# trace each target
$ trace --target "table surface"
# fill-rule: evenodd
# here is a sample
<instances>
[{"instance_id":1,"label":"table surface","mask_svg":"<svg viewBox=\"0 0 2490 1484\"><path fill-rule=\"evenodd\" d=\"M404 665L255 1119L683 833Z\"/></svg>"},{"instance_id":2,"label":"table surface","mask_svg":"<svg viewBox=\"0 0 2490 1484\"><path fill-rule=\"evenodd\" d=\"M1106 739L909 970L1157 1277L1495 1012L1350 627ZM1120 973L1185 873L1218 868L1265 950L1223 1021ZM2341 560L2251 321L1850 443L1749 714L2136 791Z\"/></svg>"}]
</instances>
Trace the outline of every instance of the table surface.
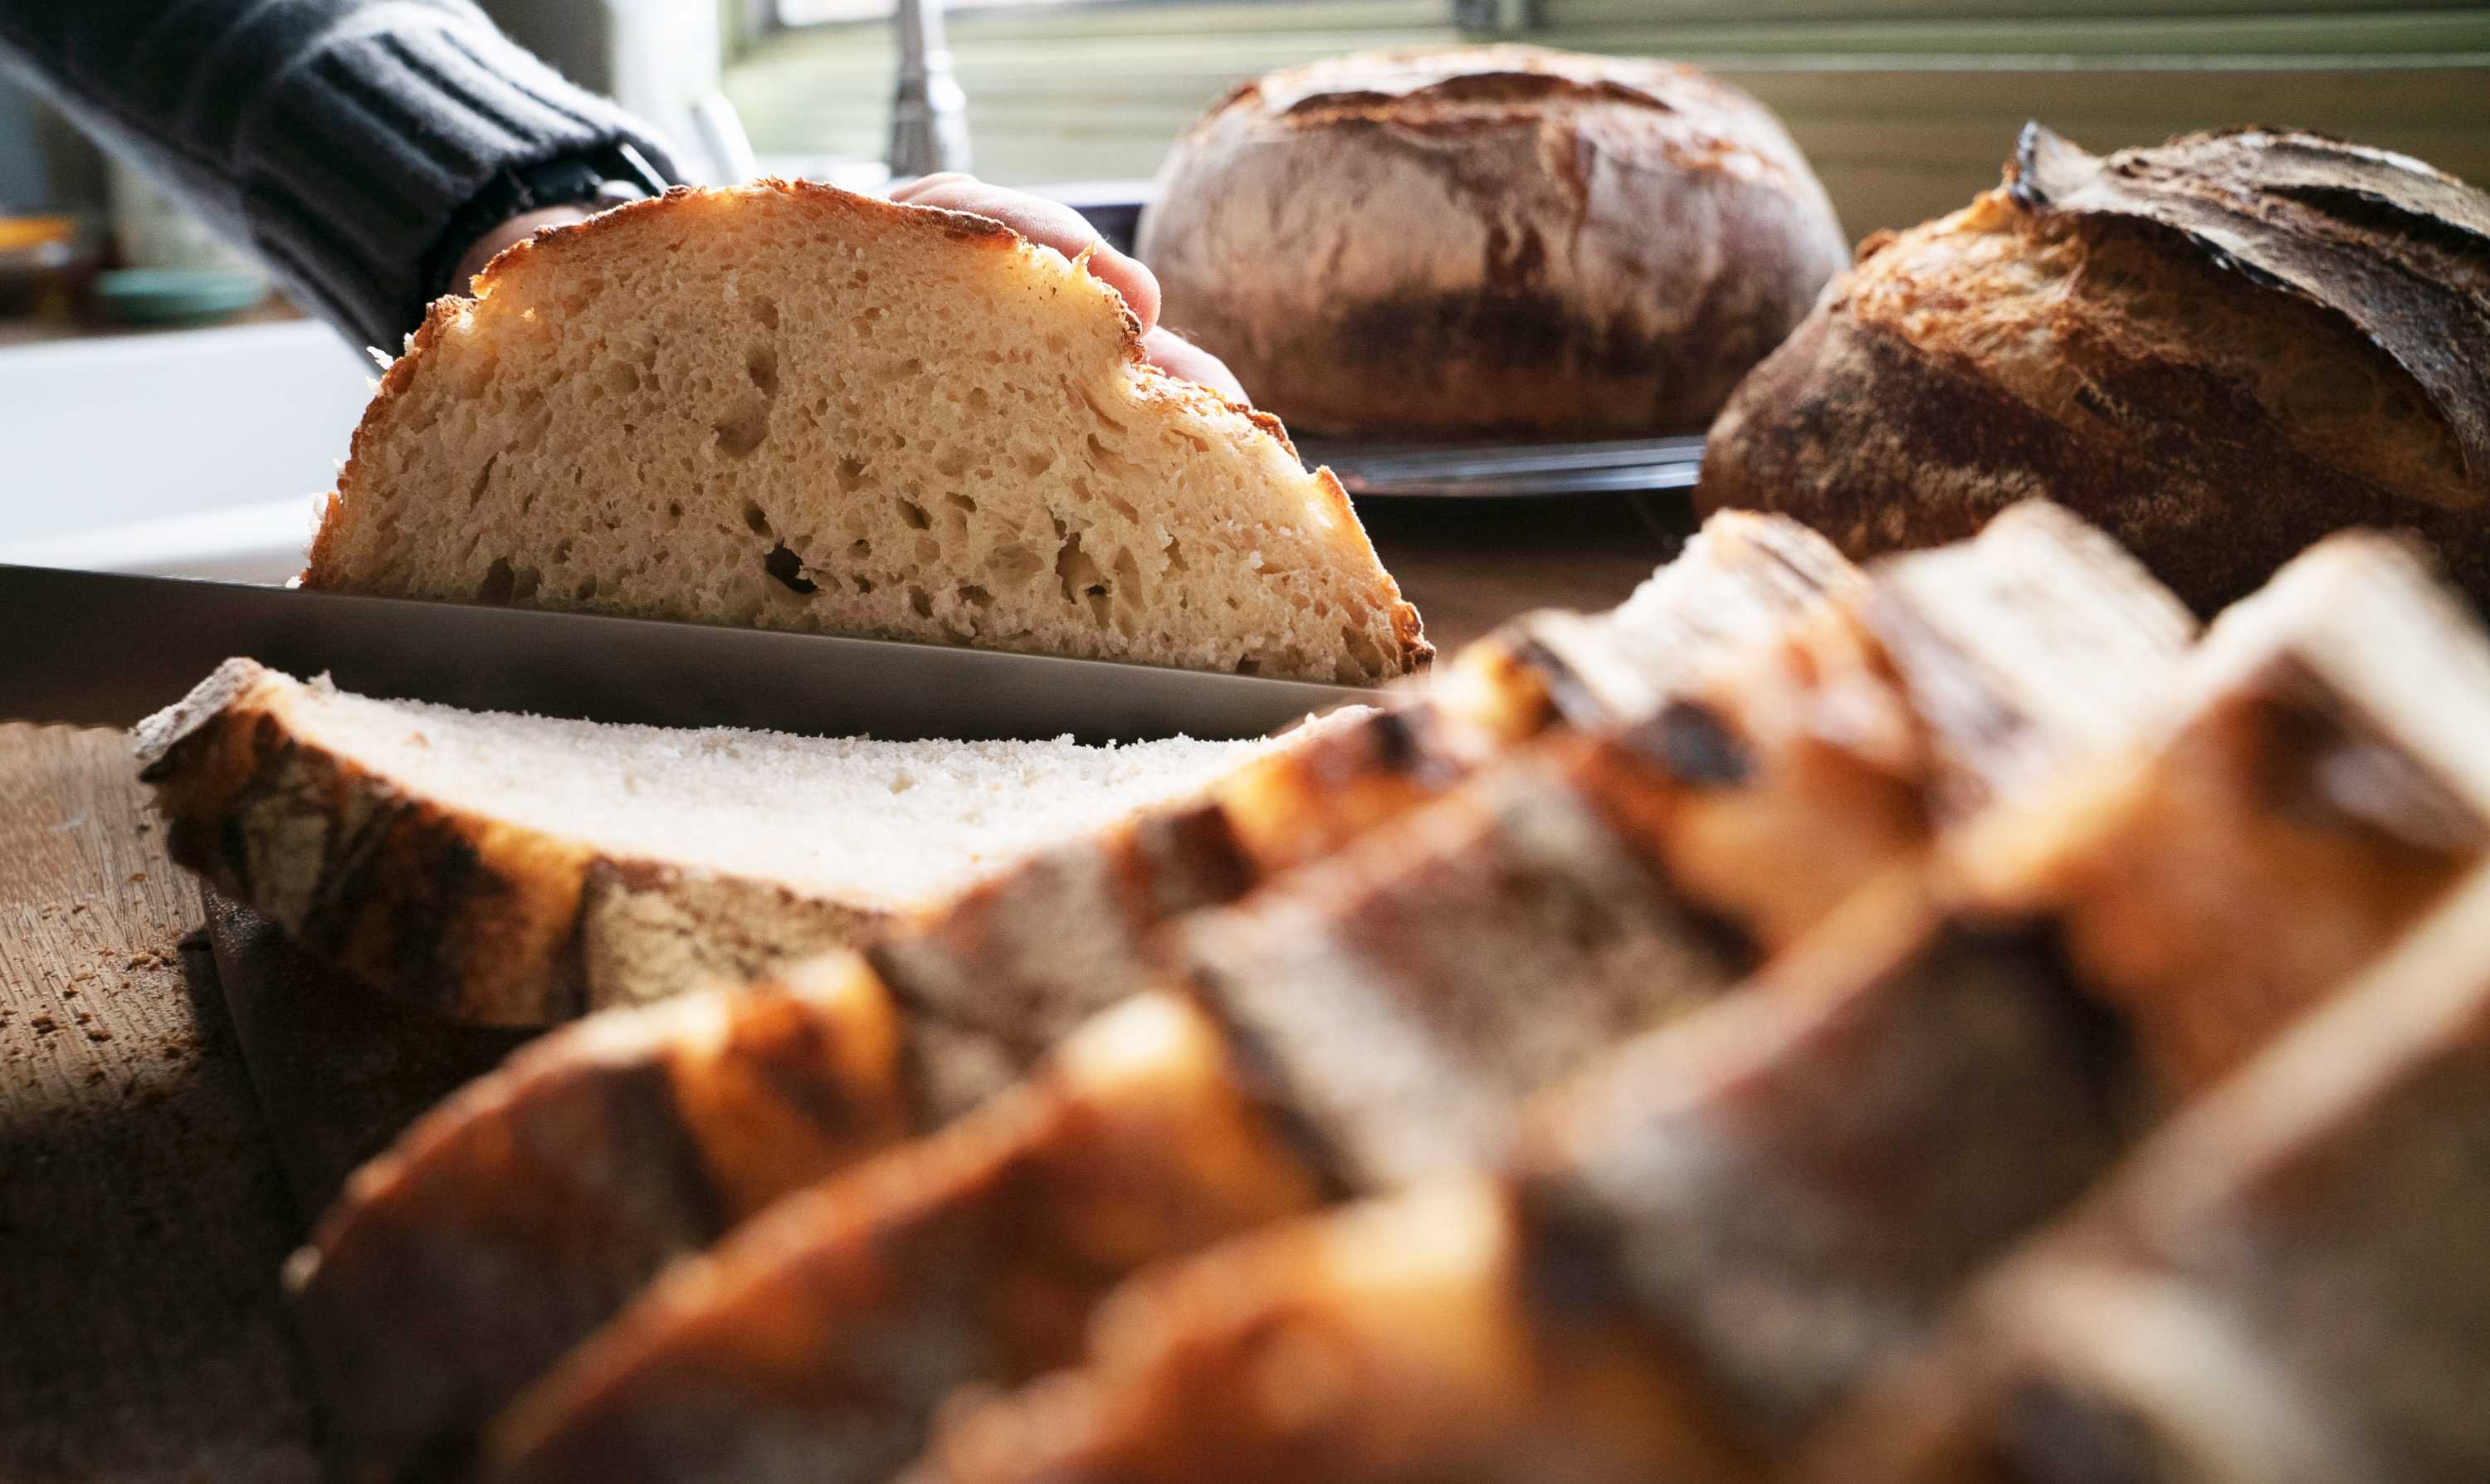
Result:
<instances>
[{"instance_id":1,"label":"table surface","mask_svg":"<svg viewBox=\"0 0 2490 1484\"><path fill-rule=\"evenodd\" d=\"M311 1214L295 1208L217 986L196 882L167 860L120 733L0 724L0 1476L14 1481L95 1478L305 1480L319 1478L311 1407L277 1299L277 1268ZM1364 510L1377 546L1446 654L1509 615L1534 607L1598 608L1615 602L1673 550L1688 522L1680 497L1607 498L1557 502L1397 503Z\"/></svg>"}]
</instances>

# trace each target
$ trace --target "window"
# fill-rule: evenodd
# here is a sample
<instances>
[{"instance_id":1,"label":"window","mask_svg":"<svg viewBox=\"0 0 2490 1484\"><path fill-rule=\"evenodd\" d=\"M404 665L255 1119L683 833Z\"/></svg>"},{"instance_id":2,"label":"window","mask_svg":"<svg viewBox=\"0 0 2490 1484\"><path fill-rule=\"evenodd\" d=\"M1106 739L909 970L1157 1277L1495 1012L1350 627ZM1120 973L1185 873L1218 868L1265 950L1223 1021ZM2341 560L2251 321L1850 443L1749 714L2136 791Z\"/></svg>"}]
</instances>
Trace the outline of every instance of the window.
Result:
<instances>
[{"instance_id":1,"label":"window","mask_svg":"<svg viewBox=\"0 0 2490 1484\"><path fill-rule=\"evenodd\" d=\"M1780 112L1819 170L1853 234L1914 222L1957 207L1993 181L2022 121L2036 116L2088 146L2104 150L2216 124L2302 124L2412 153L2472 180L2490 180L2490 8L2433 0L953 0L947 31L979 174L1020 185L1148 177L1180 129L1242 76L1351 49L1504 37L1581 49L1676 56L1745 86ZM889 0L751 0L772 14L742 38L727 84L759 147L783 160L881 157L893 73Z\"/></svg>"}]
</instances>

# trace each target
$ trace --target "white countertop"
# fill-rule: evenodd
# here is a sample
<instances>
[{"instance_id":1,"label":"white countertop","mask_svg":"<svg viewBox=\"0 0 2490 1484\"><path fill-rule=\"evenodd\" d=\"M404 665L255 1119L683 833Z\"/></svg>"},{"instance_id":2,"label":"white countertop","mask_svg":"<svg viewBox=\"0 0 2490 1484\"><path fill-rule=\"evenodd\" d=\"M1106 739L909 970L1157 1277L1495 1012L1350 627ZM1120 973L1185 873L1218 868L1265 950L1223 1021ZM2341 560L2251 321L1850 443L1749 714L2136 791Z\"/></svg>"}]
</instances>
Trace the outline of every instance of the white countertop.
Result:
<instances>
[{"instance_id":1,"label":"white countertop","mask_svg":"<svg viewBox=\"0 0 2490 1484\"><path fill-rule=\"evenodd\" d=\"M0 562L279 582L299 570L320 496L331 488L378 370L323 324L304 320L0 347Z\"/></svg>"}]
</instances>

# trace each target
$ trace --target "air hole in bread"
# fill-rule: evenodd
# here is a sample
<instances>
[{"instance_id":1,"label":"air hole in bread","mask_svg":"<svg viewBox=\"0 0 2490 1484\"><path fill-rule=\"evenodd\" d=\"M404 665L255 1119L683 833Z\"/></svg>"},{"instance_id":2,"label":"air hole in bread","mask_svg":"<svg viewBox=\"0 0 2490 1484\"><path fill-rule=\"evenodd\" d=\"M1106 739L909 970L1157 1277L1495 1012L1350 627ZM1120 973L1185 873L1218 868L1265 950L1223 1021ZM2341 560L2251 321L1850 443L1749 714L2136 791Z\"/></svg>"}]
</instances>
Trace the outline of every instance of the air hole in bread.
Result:
<instances>
[{"instance_id":1,"label":"air hole in bread","mask_svg":"<svg viewBox=\"0 0 2490 1484\"><path fill-rule=\"evenodd\" d=\"M982 609L991 606L993 599L992 594L984 587L972 584L960 586L957 590L957 596L965 602L974 607Z\"/></svg>"},{"instance_id":2,"label":"air hole in bread","mask_svg":"<svg viewBox=\"0 0 2490 1484\"><path fill-rule=\"evenodd\" d=\"M956 509L965 514L973 514L978 509L976 501L971 497L961 493L953 492L945 495L945 500Z\"/></svg>"},{"instance_id":3,"label":"air hole in bread","mask_svg":"<svg viewBox=\"0 0 2490 1484\"><path fill-rule=\"evenodd\" d=\"M711 425L717 450L729 456L739 458L750 454L767 437L770 400L757 392L743 393L736 398L725 416Z\"/></svg>"},{"instance_id":4,"label":"air hole in bread","mask_svg":"<svg viewBox=\"0 0 2490 1484\"><path fill-rule=\"evenodd\" d=\"M766 512L757 503L747 500L744 504L742 513L744 523L754 534L768 537L772 536L771 524Z\"/></svg>"},{"instance_id":5,"label":"air hole in bread","mask_svg":"<svg viewBox=\"0 0 2490 1484\"><path fill-rule=\"evenodd\" d=\"M763 341L747 348L745 359L746 374L753 386L767 397L774 398L779 390L778 358L774 345Z\"/></svg>"},{"instance_id":6,"label":"air hole in bread","mask_svg":"<svg viewBox=\"0 0 2490 1484\"><path fill-rule=\"evenodd\" d=\"M923 588L912 585L908 590L908 597L911 608L919 618L930 618L932 614L932 605L930 596Z\"/></svg>"},{"instance_id":7,"label":"air hole in bread","mask_svg":"<svg viewBox=\"0 0 2490 1484\"><path fill-rule=\"evenodd\" d=\"M1104 573L1090 555L1082 549L1082 537L1076 533L1066 537L1057 555L1055 572L1066 602L1086 606L1094 621L1102 625L1107 621L1110 589Z\"/></svg>"},{"instance_id":8,"label":"air hole in bread","mask_svg":"<svg viewBox=\"0 0 2490 1484\"><path fill-rule=\"evenodd\" d=\"M639 390L641 384L640 371L627 362L616 361L605 364L597 373L597 385L608 394L619 397L630 395Z\"/></svg>"},{"instance_id":9,"label":"air hole in bread","mask_svg":"<svg viewBox=\"0 0 2490 1484\"><path fill-rule=\"evenodd\" d=\"M780 322L779 310L775 301L765 297L753 299L751 306L753 316L765 329L775 332Z\"/></svg>"},{"instance_id":10,"label":"air hole in bread","mask_svg":"<svg viewBox=\"0 0 2490 1484\"><path fill-rule=\"evenodd\" d=\"M469 490L468 502L471 509L480 504L487 490L491 477L501 454L497 452L488 456L478 471Z\"/></svg>"},{"instance_id":11,"label":"air hole in bread","mask_svg":"<svg viewBox=\"0 0 2490 1484\"><path fill-rule=\"evenodd\" d=\"M1260 671L1261 661L1258 655L1247 655L1237 660L1234 666L1234 673L1246 676L1258 675Z\"/></svg>"},{"instance_id":12,"label":"air hole in bread","mask_svg":"<svg viewBox=\"0 0 2490 1484\"><path fill-rule=\"evenodd\" d=\"M930 516L923 507L912 500L902 498L897 501L904 522L910 530L922 531L930 529L931 523Z\"/></svg>"},{"instance_id":13,"label":"air hole in bread","mask_svg":"<svg viewBox=\"0 0 2490 1484\"><path fill-rule=\"evenodd\" d=\"M838 489L844 494L854 494L863 487L865 465L861 459L852 456L839 458L835 466L835 478Z\"/></svg>"},{"instance_id":14,"label":"air hole in bread","mask_svg":"<svg viewBox=\"0 0 2490 1484\"><path fill-rule=\"evenodd\" d=\"M1190 570L1183 555L1180 540L1171 535L1163 550L1167 572L1171 574L1180 574Z\"/></svg>"},{"instance_id":15,"label":"air hole in bread","mask_svg":"<svg viewBox=\"0 0 2490 1484\"><path fill-rule=\"evenodd\" d=\"M799 596L810 596L818 592L818 585L803 574L805 565L797 555L782 541L772 547L764 560L765 570L790 591Z\"/></svg>"}]
</instances>

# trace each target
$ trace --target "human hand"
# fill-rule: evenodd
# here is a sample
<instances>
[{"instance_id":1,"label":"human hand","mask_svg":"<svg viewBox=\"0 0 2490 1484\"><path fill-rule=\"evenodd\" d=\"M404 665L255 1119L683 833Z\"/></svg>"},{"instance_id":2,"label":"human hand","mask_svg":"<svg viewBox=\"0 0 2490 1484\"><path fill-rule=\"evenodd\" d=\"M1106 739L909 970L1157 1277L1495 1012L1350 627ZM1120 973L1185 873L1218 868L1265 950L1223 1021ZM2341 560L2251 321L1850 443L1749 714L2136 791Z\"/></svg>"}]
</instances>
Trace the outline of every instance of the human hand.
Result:
<instances>
[{"instance_id":1,"label":"human hand","mask_svg":"<svg viewBox=\"0 0 2490 1484\"><path fill-rule=\"evenodd\" d=\"M586 219L592 213L586 206L561 205L519 214L493 228L478 239L458 260L447 291L455 294L467 294L472 277L504 249L533 236L539 229L575 223Z\"/></svg>"},{"instance_id":2,"label":"human hand","mask_svg":"<svg viewBox=\"0 0 2490 1484\"><path fill-rule=\"evenodd\" d=\"M1237 402L1249 401L1241 385L1221 361L1156 323L1162 299L1156 278L1143 263L1107 244L1087 221L1068 206L989 184L957 172L945 172L910 181L891 191L893 201L969 213L998 220L1031 241L1049 246L1073 258L1089 248L1088 271L1118 291L1143 327L1143 353L1150 363L1174 377L1202 384Z\"/></svg>"}]
</instances>

